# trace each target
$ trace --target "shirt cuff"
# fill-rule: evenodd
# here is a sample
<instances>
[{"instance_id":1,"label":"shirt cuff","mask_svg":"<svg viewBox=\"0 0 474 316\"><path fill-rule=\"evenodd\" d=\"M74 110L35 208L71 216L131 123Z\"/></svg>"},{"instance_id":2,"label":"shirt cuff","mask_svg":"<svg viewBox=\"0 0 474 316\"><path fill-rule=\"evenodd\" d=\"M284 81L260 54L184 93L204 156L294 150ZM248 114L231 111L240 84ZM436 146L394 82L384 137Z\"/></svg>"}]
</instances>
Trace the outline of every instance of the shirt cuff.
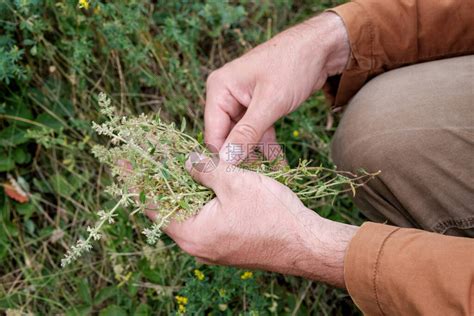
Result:
<instances>
[{"instance_id":1,"label":"shirt cuff","mask_svg":"<svg viewBox=\"0 0 474 316\"><path fill-rule=\"evenodd\" d=\"M346 287L354 302L364 314L373 315L384 315L381 309L376 284L378 273L379 261L383 252L384 245L391 235L401 228L382 224L366 222L361 227L351 241L345 256L344 269L344 275Z\"/></svg>"},{"instance_id":2,"label":"shirt cuff","mask_svg":"<svg viewBox=\"0 0 474 316\"><path fill-rule=\"evenodd\" d=\"M373 49L374 27L365 9L358 2L350 2L328 10L340 16L345 26L347 31L351 49L351 54L346 68L341 75L339 80L335 80L326 82L325 91L331 91L332 97L332 105L336 108L346 105L349 101L365 83L370 77L372 68L374 70Z\"/></svg>"}]
</instances>

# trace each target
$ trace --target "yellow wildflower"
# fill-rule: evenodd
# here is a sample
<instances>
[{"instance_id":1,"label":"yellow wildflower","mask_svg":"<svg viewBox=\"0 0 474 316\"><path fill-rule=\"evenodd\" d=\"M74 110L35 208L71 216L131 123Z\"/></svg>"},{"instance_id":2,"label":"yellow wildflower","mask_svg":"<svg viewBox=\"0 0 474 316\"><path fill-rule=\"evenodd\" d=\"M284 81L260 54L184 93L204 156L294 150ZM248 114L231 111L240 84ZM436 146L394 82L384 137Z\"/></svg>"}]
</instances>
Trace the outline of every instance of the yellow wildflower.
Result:
<instances>
[{"instance_id":1,"label":"yellow wildflower","mask_svg":"<svg viewBox=\"0 0 474 316\"><path fill-rule=\"evenodd\" d=\"M241 275L241 279L244 280L246 280L251 278L253 277L253 273L250 271L246 271Z\"/></svg>"},{"instance_id":2,"label":"yellow wildflower","mask_svg":"<svg viewBox=\"0 0 474 316\"><path fill-rule=\"evenodd\" d=\"M299 137L300 134L298 130L294 130L292 134L294 138L295 136L295 138Z\"/></svg>"},{"instance_id":3,"label":"yellow wildflower","mask_svg":"<svg viewBox=\"0 0 474 316\"><path fill-rule=\"evenodd\" d=\"M186 308L185 306L180 304L179 306L178 304L178 309L179 313L184 314L186 312Z\"/></svg>"},{"instance_id":4,"label":"yellow wildflower","mask_svg":"<svg viewBox=\"0 0 474 316\"><path fill-rule=\"evenodd\" d=\"M219 310L223 312L227 310L228 306L227 304L219 304L218 306Z\"/></svg>"},{"instance_id":5,"label":"yellow wildflower","mask_svg":"<svg viewBox=\"0 0 474 316\"><path fill-rule=\"evenodd\" d=\"M197 269L195 269L194 272L195 277L200 281L203 281L205 277L204 273L201 271Z\"/></svg>"},{"instance_id":6,"label":"yellow wildflower","mask_svg":"<svg viewBox=\"0 0 474 316\"><path fill-rule=\"evenodd\" d=\"M220 289L219 291L219 295L222 297L224 297L226 294L226 290L224 289Z\"/></svg>"},{"instance_id":7,"label":"yellow wildflower","mask_svg":"<svg viewBox=\"0 0 474 316\"><path fill-rule=\"evenodd\" d=\"M188 298L183 296L178 296L180 295L176 296L175 297L175 298L178 304L182 305L186 305L188 302Z\"/></svg>"},{"instance_id":8,"label":"yellow wildflower","mask_svg":"<svg viewBox=\"0 0 474 316\"><path fill-rule=\"evenodd\" d=\"M89 0L79 0L79 8L89 9L90 5Z\"/></svg>"}]
</instances>

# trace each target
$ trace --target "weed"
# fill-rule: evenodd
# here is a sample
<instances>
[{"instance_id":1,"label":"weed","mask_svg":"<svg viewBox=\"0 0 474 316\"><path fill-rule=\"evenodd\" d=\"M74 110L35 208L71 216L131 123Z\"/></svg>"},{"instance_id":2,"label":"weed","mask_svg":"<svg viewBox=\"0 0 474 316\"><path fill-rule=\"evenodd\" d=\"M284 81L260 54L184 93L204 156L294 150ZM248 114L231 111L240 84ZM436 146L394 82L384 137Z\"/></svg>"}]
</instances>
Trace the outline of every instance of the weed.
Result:
<instances>
[{"instance_id":1,"label":"weed","mask_svg":"<svg viewBox=\"0 0 474 316\"><path fill-rule=\"evenodd\" d=\"M184 132L185 124L184 119L180 131L175 127L174 123L166 124L157 116L153 118L143 114L137 117L119 116L115 107L111 105L111 100L103 92L99 96L100 112L109 119L101 124L93 123L94 130L111 138L112 148L96 145L91 149L98 160L109 166L118 183L114 183L105 190L119 201L110 211L99 210L99 222L92 227L86 228L89 234L86 239L81 239L68 252L62 263L63 267L71 262L92 248L91 241L100 239L102 235L101 231L104 224L114 224L117 209L121 206L133 205L136 209L131 214L152 209L156 212L156 221L151 227L143 230L149 244L155 244L161 235L162 230L173 219L182 221L196 214L214 195L211 190L194 182L190 174L185 170L184 165L187 155L193 151L209 154L205 146ZM301 161L295 168L281 167L281 160L268 161L253 158L242 163L240 167L274 178L287 186L303 200L316 200L323 197L334 196L342 192L344 184L354 192L356 187L361 185L373 175L364 173L358 176L346 177L343 172L332 171L322 167L311 167L307 161ZM126 170L123 165L118 165L119 161L131 163L132 170ZM331 177L326 173L331 173Z\"/></svg>"}]
</instances>

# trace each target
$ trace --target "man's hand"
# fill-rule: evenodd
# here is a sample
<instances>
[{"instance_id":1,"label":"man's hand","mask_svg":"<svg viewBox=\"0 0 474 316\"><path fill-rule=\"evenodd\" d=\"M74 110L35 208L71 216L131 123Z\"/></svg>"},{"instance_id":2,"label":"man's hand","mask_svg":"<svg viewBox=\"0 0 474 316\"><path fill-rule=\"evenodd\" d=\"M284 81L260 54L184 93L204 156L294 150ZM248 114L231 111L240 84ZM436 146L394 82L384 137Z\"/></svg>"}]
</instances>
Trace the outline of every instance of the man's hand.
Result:
<instances>
[{"instance_id":1,"label":"man's hand","mask_svg":"<svg viewBox=\"0 0 474 316\"><path fill-rule=\"evenodd\" d=\"M276 142L273 126L275 121L294 110L315 91L321 88L329 76L342 72L347 62L350 52L346 30L341 19L335 13L324 13L283 32L253 49L246 54L211 73L207 81L207 90L205 114L205 137L206 143L219 150L222 158L234 163L240 162L231 160L236 158L243 159L248 152L249 144L260 142L264 144ZM244 154L230 157L226 151L228 143L243 145Z\"/></svg>"},{"instance_id":2,"label":"man's hand","mask_svg":"<svg viewBox=\"0 0 474 316\"><path fill-rule=\"evenodd\" d=\"M210 188L216 193L216 197L203 207L197 215L183 222L172 221L164 231L185 251L206 263L210 263L260 269L301 276L326 282L340 287L344 287L343 268L344 255L348 244L358 227L332 222L321 217L304 206L295 194L288 188L276 181L257 173L241 169L221 160L217 167L199 172L188 161L186 167L197 181ZM152 221L155 216L153 212L147 212ZM212 166L212 163L208 164L204 161L201 165Z\"/></svg>"}]
</instances>

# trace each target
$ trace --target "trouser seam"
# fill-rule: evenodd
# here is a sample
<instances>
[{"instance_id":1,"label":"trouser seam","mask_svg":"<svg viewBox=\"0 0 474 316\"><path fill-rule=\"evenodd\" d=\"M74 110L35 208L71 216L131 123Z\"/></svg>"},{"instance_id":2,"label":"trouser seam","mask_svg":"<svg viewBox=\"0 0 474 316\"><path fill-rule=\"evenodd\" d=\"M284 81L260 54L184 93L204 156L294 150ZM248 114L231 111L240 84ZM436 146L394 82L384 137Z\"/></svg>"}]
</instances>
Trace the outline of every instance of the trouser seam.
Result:
<instances>
[{"instance_id":1,"label":"trouser seam","mask_svg":"<svg viewBox=\"0 0 474 316\"><path fill-rule=\"evenodd\" d=\"M467 229L474 228L474 216L458 219L452 218L445 220L439 222L432 227L432 230L439 233L444 234L448 230L452 228L465 229Z\"/></svg>"}]
</instances>

